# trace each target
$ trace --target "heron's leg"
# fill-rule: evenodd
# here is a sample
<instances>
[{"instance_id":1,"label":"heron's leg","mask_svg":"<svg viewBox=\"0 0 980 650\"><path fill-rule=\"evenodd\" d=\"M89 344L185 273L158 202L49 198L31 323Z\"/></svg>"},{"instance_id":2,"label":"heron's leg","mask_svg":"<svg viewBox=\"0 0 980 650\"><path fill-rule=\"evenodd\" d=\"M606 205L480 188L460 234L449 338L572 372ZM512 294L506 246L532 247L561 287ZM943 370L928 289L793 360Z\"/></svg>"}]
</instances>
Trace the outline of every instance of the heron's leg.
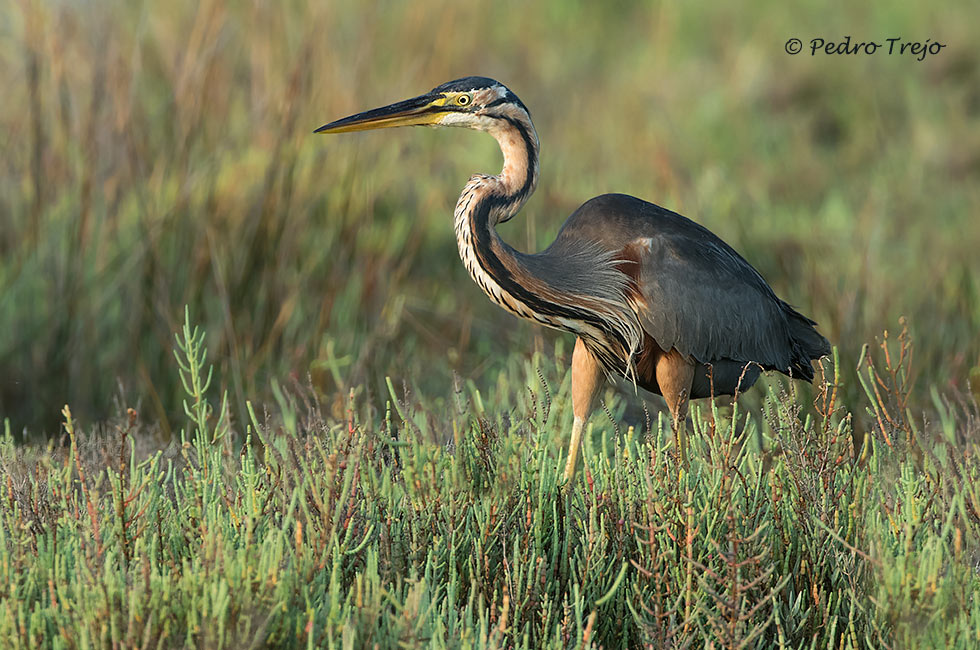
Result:
<instances>
[{"instance_id":1,"label":"heron's leg","mask_svg":"<svg viewBox=\"0 0 980 650\"><path fill-rule=\"evenodd\" d=\"M683 462L686 464L686 435L682 432L687 414L689 399L695 372L695 363L681 354L675 348L658 359L655 370L658 385L671 413L673 426L679 453Z\"/></svg>"},{"instance_id":2,"label":"heron's leg","mask_svg":"<svg viewBox=\"0 0 980 650\"><path fill-rule=\"evenodd\" d=\"M602 385L603 381L601 368L593 355L584 344L581 338L577 338L572 357L572 393L574 422L565 471L565 478L570 481L574 475L578 453L581 442L582 434L591 411L594 400Z\"/></svg>"}]
</instances>

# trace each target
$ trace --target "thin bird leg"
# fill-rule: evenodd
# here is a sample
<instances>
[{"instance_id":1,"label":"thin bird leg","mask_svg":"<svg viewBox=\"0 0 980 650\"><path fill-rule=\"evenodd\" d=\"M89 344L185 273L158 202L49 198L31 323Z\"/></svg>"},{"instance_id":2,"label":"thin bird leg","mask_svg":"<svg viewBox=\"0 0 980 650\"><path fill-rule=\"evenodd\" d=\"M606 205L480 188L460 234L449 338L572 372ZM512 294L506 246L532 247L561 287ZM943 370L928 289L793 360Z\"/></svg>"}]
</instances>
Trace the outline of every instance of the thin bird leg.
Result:
<instances>
[{"instance_id":1,"label":"thin bird leg","mask_svg":"<svg viewBox=\"0 0 980 650\"><path fill-rule=\"evenodd\" d=\"M655 371L658 385L671 413L675 441L682 464L686 467L687 463L687 444L685 428L690 393L695 371L694 362L680 354L675 348L657 360Z\"/></svg>"},{"instance_id":2,"label":"thin bird leg","mask_svg":"<svg viewBox=\"0 0 980 650\"><path fill-rule=\"evenodd\" d=\"M591 411L593 403L603 383L603 376L599 364L580 338L577 338L572 357L572 395L574 420L564 476L567 481L571 481L574 476L577 458L583 431Z\"/></svg>"}]
</instances>

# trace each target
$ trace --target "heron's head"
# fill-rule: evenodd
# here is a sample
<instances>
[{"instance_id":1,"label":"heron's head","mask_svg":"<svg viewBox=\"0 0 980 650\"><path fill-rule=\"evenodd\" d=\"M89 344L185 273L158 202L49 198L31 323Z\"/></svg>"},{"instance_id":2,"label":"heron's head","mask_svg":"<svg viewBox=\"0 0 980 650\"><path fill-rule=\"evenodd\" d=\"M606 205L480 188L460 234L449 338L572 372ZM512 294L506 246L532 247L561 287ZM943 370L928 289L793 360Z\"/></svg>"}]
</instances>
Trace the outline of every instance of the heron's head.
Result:
<instances>
[{"instance_id":1,"label":"heron's head","mask_svg":"<svg viewBox=\"0 0 980 650\"><path fill-rule=\"evenodd\" d=\"M315 133L339 133L400 126L456 126L491 132L503 123L516 120L523 123L530 123L529 112L517 96L501 83L485 77L465 77L441 85L422 95L386 106L363 112L329 123L317 129Z\"/></svg>"}]
</instances>

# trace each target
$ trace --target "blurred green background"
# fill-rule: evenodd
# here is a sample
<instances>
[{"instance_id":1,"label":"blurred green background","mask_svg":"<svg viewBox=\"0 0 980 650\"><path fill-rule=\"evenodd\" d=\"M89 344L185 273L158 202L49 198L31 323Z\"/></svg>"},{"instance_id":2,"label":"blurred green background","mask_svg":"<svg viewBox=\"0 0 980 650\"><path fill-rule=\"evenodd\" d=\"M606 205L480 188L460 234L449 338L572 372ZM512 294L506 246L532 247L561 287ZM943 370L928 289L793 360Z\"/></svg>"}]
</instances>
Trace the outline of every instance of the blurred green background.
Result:
<instances>
[{"instance_id":1,"label":"blurred green background","mask_svg":"<svg viewBox=\"0 0 980 650\"><path fill-rule=\"evenodd\" d=\"M313 136L312 129L349 113L412 96L450 79L472 74L496 77L517 93L532 111L543 147L539 191L500 234L521 250L546 247L567 215L586 199L609 190L634 194L690 216L729 242L760 270L779 295L816 319L852 369L862 348L906 316L915 342L918 408L929 404L929 388L964 390L971 371L980 385L980 52L976 44L979 4L878 3L878 7L770 2L743 4L548 1L536 3L378 2L21 2L0 6L0 413L17 433L54 434L63 403L84 420L103 420L120 406L139 404L144 417L169 432L181 402L172 342L185 308L207 330L210 358L239 418L246 399L267 400L272 379L307 381L338 401L355 384L383 405L385 379L449 395L455 373L480 385L492 384L509 357L552 352L559 334L519 321L492 305L471 282L457 256L450 215L459 191L472 172L497 172L501 157L491 137L458 130L400 130L335 137ZM843 40L936 39L948 47L921 62L909 55L809 56L809 39ZM804 41L804 52L790 57L783 46L791 36Z\"/></svg>"}]
</instances>

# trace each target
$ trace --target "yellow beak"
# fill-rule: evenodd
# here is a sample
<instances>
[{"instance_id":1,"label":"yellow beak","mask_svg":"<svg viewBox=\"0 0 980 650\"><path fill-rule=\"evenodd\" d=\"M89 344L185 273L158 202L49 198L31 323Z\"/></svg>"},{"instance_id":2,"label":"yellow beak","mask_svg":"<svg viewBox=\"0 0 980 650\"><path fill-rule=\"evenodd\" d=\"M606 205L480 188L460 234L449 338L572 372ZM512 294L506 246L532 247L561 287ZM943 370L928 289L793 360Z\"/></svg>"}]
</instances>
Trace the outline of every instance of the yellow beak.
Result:
<instances>
[{"instance_id":1,"label":"yellow beak","mask_svg":"<svg viewBox=\"0 0 980 650\"><path fill-rule=\"evenodd\" d=\"M346 117L317 128L314 133L341 133L401 126L428 125L437 123L443 111L442 107L445 101L445 95L429 93L424 95Z\"/></svg>"}]
</instances>

